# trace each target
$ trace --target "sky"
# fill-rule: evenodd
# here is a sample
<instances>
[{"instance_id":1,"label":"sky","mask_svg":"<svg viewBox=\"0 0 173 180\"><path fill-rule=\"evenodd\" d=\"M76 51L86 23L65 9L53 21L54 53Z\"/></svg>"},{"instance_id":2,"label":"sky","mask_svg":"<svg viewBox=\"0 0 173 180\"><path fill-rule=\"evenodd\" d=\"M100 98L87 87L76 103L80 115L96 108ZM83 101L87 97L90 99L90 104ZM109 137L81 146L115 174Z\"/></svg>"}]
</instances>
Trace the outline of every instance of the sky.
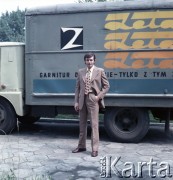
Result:
<instances>
[{"instance_id":1,"label":"sky","mask_svg":"<svg viewBox=\"0 0 173 180\"><path fill-rule=\"evenodd\" d=\"M11 12L12 11L16 11L17 9L18 8L22 10L26 9L25 8L33 7L37 6L36 7L41 5L42 6L52 5L54 4L58 4L73 3L78 1L75 0L0 0L0 14L5 13L7 11Z\"/></svg>"}]
</instances>

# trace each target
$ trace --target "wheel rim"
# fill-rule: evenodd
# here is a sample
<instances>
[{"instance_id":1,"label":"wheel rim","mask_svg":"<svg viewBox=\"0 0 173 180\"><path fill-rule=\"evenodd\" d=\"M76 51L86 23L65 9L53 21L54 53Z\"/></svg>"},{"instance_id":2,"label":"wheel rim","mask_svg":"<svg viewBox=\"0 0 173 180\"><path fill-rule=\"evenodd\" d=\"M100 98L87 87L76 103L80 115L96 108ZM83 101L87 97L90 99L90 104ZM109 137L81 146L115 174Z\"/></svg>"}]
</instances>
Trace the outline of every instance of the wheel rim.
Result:
<instances>
[{"instance_id":1,"label":"wheel rim","mask_svg":"<svg viewBox=\"0 0 173 180\"><path fill-rule=\"evenodd\" d=\"M115 117L114 124L117 127L114 127L120 131L125 132L129 133L127 132L131 132L136 129L136 128L138 124L138 119L137 112L131 109L122 109L118 111Z\"/></svg>"}]
</instances>

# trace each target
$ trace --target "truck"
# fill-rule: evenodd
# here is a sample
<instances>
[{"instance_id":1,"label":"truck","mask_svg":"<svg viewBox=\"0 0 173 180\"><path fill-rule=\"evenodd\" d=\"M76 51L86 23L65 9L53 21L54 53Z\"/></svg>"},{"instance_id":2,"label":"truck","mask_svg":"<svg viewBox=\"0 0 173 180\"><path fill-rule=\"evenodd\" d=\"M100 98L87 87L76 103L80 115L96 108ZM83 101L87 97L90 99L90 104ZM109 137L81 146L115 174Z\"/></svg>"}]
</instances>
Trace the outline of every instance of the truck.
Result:
<instances>
[{"instance_id":1,"label":"truck","mask_svg":"<svg viewBox=\"0 0 173 180\"><path fill-rule=\"evenodd\" d=\"M74 114L74 93L76 80L78 69L85 66L83 58L87 52L92 52L96 54L96 66L104 68L106 74L110 83L110 88L105 97L106 110L100 110L104 117L104 126L106 131L112 140L122 142L140 142L147 133L150 125L151 115L156 119L164 120L166 132L169 132L170 119L172 118L173 108L173 0L167 0L161 1L153 0L147 0L143 1L106 2L94 3L78 3L59 5L54 5L46 7L35 7L27 10L25 16L25 43L15 42L0 42L0 134L10 134L15 127L18 121L25 123L32 123L36 121L41 117L54 117L61 113L66 114Z\"/></svg>"}]
</instances>

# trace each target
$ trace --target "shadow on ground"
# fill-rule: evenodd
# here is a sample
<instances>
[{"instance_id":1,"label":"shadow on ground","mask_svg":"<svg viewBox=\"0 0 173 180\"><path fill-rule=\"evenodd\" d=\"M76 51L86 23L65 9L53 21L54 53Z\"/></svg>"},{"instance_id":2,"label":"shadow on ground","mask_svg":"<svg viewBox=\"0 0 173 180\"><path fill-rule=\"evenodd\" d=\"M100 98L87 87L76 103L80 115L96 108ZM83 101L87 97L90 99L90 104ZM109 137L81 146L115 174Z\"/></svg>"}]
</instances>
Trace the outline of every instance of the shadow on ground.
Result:
<instances>
[{"instance_id":1,"label":"shadow on ground","mask_svg":"<svg viewBox=\"0 0 173 180\"><path fill-rule=\"evenodd\" d=\"M19 124L19 132L17 131L13 132L13 134L26 135L28 136L28 134L32 136L40 136L48 138L56 138L61 137L71 139L78 139L79 129L78 122L69 122L50 120L43 120L39 121L34 124ZM168 143L173 142L173 134L172 129L170 136L167 135L164 130L164 124L153 124L152 126L151 124L147 134L143 139L141 142L154 142L152 143L163 142L164 144ZM99 129L100 131L100 140L107 141L111 141L111 140L106 133L104 128L102 124L101 124ZM88 125L88 135L89 137L91 133L91 129L89 123Z\"/></svg>"}]
</instances>

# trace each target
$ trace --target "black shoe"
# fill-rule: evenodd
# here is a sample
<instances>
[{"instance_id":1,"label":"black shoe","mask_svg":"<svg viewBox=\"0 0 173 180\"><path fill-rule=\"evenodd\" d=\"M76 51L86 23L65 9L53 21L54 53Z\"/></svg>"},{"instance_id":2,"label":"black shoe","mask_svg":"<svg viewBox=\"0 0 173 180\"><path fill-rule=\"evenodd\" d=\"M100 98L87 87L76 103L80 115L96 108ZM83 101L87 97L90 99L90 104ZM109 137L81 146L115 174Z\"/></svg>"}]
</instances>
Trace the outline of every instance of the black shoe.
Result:
<instances>
[{"instance_id":1,"label":"black shoe","mask_svg":"<svg viewBox=\"0 0 173 180\"><path fill-rule=\"evenodd\" d=\"M93 151L91 154L92 157L94 157L98 156L98 151Z\"/></svg>"},{"instance_id":2,"label":"black shoe","mask_svg":"<svg viewBox=\"0 0 173 180\"><path fill-rule=\"evenodd\" d=\"M78 148L78 147L71 152L73 153L77 153L81 152L86 151L86 148Z\"/></svg>"}]
</instances>

